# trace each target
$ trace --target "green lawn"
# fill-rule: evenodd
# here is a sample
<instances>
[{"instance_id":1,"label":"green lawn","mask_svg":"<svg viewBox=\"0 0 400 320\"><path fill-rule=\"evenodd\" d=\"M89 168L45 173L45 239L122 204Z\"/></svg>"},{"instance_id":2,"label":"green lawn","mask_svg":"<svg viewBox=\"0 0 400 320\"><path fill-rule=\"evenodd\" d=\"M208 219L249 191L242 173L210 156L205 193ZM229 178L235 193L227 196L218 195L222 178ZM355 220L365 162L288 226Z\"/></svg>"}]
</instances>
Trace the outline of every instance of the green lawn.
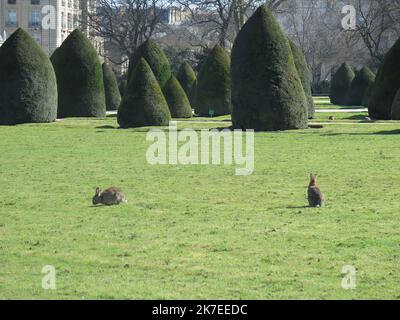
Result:
<instances>
[{"instance_id":1,"label":"green lawn","mask_svg":"<svg viewBox=\"0 0 400 320\"><path fill-rule=\"evenodd\" d=\"M69 119L50 124L0 127L0 182L3 189L0 202L0 298L133 299L191 299L196 298L223 299L335 299L400 299L400 241L399 196L400 122L368 124L326 124L324 128L274 133L255 133L255 170L252 176L234 176L235 165L194 166L150 165L146 163L145 153L149 144L145 139L146 129L118 130L115 117L99 120ZM128 204L112 207L91 207L91 200L96 186L107 187L113 185L121 187L127 195ZM326 207L321 209L307 208L306 191L309 172L320 173L319 184L327 199ZM229 120L225 118L206 118L180 122L179 128L204 128L230 126ZM43 265L54 265L57 272L57 290L44 290L41 286ZM352 265L358 269L356 290L341 289L343 265Z\"/></svg>"},{"instance_id":2,"label":"green lawn","mask_svg":"<svg viewBox=\"0 0 400 320\"><path fill-rule=\"evenodd\" d=\"M365 108L362 106L343 106L335 105L331 104L330 99L329 97L324 96L320 96L318 97L314 97L315 105L316 109L356 109Z\"/></svg>"}]
</instances>

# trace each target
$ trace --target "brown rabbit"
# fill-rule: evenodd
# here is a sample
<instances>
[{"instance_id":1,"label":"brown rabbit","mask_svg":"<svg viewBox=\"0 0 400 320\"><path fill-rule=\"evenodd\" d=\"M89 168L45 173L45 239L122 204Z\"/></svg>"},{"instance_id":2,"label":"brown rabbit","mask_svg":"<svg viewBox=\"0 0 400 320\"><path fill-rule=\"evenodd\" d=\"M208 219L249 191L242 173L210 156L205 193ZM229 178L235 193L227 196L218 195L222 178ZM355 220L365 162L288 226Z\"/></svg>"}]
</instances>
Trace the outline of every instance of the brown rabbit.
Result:
<instances>
[{"instance_id":1,"label":"brown rabbit","mask_svg":"<svg viewBox=\"0 0 400 320\"><path fill-rule=\"evenodd\" d=\"M310 182L308 188L308 198L309 206L312 207L323 207L324 205L324 200L325 202L324 196L320 190L317 186L317 175L310 174Z\"/></svg>"},{"instance_id":2,"label":"brown rabbit","mask_svg":"<svg viewBox=\"0 0 400 320\"><path fill-rule=\"evenodd\" d=\"M121 203L127 202L126 198L124 194L120 189L113 187L111 187L106 190L102 191L101 192L100 188L96 188L96 192L92 200L93 205L101 204L108 205L117 205Z\"/></svg>"}]
</instances>

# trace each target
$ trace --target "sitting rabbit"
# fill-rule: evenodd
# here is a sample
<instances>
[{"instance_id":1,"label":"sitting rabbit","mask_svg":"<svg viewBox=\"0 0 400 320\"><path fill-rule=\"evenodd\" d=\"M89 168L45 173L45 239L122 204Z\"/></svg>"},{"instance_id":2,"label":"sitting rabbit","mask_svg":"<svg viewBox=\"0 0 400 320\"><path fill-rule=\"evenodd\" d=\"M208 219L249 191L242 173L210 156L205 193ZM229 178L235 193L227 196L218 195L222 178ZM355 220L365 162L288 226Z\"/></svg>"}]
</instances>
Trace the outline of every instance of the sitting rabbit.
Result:
<instances>
[{"instance_id":1,"label":"sitting rabbit","mask_svg":"<svg viewBox=\"0 0 400 320\"><path fill-rule=\"evenodd\" d=\"M317 175L310 174L310 182L308 188L308 198L309 206L312 207L322 207L324 204L324 200L325 200L323 195L319 188L317 186Z\"/></svg>"},{"instance_id":2,"label":"sitting rabbit","mask_svg":"<svg viewBox=\"0 0 400 320\"><path fill-rule=\"evenodd\" d=\"M118 205L118 204L127 202L126 198L124 194L121 190L117 188L111 187L106 190L102 191L101 192L100 188L96 188L96 192L92 200L93 205L101 204L106 205Z\"/></svg>"}]
</instances>

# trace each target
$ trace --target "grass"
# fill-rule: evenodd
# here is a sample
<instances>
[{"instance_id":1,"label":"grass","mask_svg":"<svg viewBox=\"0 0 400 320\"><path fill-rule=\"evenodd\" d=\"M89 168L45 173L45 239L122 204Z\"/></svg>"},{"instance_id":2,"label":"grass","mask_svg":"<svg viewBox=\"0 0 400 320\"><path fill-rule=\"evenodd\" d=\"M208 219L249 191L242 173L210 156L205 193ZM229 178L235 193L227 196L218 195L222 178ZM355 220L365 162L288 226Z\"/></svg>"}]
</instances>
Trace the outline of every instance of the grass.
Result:
<instances>
[{"instance_id":1,"label":"grass","mask_svg":"<svg viewBox=\"0 0 400 320\"><path fill-rule=\"evenodd\" d=\"M333 116L334 118L335 119L331 122L365 122L365 118L368 117L368 112L344 112L326 113L316 112L315 117L312 122L325 122L330 121L328 117Z\"/></svg>"},{"instance_id":2,"label":"grass","mask_svg":"<svg viewBox=\"0 0 400 320\"><path fill-rule=\"evenodd\" d=\"M153 166L146 163L145 154L149 144L145 139L146 128L131 130L118 130L114 116L100 120L68 119L51 124L0 127L0 182L3 188L0 204L0 299L57 299L223 299L399 299L400 229L398 188L400 181L398 166L400 122L345 125L332 123L323 128L275 133L255 133L255 173L249 177L234 176L235 166L175 166L171 165ZM96 186L107 187L113 185L122 187L129 201L126 205L111 207L91 207L91 200ZM308 209L305 195L309 172L320 173L319 183L327 199L326 208ZM341 269L345 264L357 267L357 286L355 290L341 289ZM43 265L54 265L57 272L57 290L43 290L41 286ZM229 126L230 122L206 119L202 121L181 121L178 128L203 128Z\"/></svg>"},{"instance_id":3,"label":"grass","mask_svg":"<svg viewBox=\"0 0 400 320\"><path fill-rule=\"evenodd\" d=\"M314 97L315 104L315 108L318 110L319 109L358 109L363 108L365 107L359 106L342 106L331 104L330 99L329 97L321 96L317 97Z\"/></svg>"}]
</instances>

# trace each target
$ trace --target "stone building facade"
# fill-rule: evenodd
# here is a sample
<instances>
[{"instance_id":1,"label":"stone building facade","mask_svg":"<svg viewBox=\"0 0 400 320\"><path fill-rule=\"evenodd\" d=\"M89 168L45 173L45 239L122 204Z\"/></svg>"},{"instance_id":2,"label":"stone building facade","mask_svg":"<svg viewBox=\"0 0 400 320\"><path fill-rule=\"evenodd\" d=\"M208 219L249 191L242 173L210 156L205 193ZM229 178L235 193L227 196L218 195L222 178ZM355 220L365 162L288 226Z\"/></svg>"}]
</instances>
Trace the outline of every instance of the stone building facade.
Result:
<instances>
[{"instance_id":1,"label":"stone building facade","mask_svg":"<svg viewBox=\"0 0 400 320\"><path fill-rule=\"evenodd\" d=\"M34 39L40 44L46 53L50 55L65 39L75 28L81 28L92 41L99 53L102 49L102 40L96 37L91 37L90 32L83 22L85 21L84 9L95 10L96 0L0 0L0 42L2 42L18 28L20 27L29 32Z\"/></svg>"}]
</instances>

